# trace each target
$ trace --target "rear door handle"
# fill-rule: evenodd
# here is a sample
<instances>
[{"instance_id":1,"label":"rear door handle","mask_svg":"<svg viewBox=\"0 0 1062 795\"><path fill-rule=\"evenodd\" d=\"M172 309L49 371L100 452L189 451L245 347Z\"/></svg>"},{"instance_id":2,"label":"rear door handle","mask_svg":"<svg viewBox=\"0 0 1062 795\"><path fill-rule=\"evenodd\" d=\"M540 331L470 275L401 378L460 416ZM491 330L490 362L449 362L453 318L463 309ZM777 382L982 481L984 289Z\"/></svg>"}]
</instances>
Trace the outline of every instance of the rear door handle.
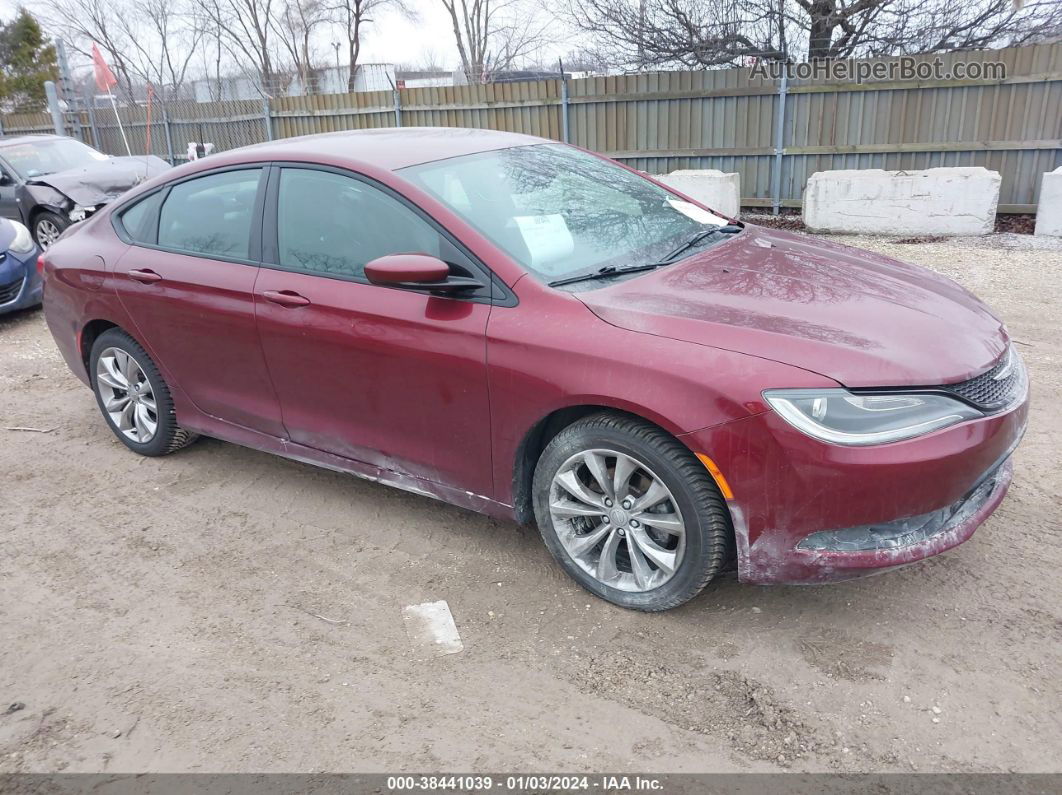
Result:
<instances>
[{"instance_id":1,"label":"rear door handle","mask_svg":"<svg viewBox=\"0 0 1062 795\"><path fill-rule=\"evenodd\" d=\"M154 283L159 281L163 278L159 274L149 269L133 269L128 272L129 277L139 282L146 284Z\"/></svg>"},{"instance_id":2,"label":"rear door handle","mask_svg":"<svg viewBox=\"0 0 1062 795\"><path fill-rule=\"evenodd\" d=\"M261 294L267 300L285 307L292 308L304 306L310 304L310 300L299 294L293 291L287 290L282 291L265 291Z\"/></svg>"}]
</instances>

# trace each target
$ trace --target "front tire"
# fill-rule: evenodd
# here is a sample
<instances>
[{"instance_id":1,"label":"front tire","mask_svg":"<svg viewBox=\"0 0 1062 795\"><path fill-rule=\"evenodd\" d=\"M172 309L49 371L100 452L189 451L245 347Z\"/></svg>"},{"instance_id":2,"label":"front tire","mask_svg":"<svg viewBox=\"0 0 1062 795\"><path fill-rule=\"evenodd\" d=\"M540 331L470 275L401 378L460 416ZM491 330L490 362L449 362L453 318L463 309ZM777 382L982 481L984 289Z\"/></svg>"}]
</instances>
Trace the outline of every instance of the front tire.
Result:
<instances>
[{"instance_id":1,"label":"front tire","mask_svg":"<svg viewBox=\"0 0 1062 795\"><path fill-rule=\"evenodd\" d=\"M536 466L533 484L535 517L546 546L569 575L590 592L619 606L645 611L661 611L681 605L698 594L722 568L733 532L726 504L706 469L682 443L653 425L624 415L603 411L566 427L547 445Z\"/></svg>"},{"instance_id":2,"label":"front tire","mask_svg":"<svg viewBox=\"0 0 1062 795\"><path fill-rule=\"evenodd\" d=\"M49 211L41 211L34 216L32 227L32 234L38 246L43 250L47 250L71 224L70 220L64 218L59 214Z\"/></svg>"},{"instance_id":3,"label":"front tire","mask_svg":"<svg viewBox=\"0 0 1062 795\"><path fill-rule=\"evenodd\" d=\"M130 450L145 456L162 456L176 451L193 442L198 436L182 428L177 423L170 391L153 360L135 340L123 331L113 328L100 335L93 344L89 360L89 371L98 406L112 431Z\"/></svg>"}]
</instances>

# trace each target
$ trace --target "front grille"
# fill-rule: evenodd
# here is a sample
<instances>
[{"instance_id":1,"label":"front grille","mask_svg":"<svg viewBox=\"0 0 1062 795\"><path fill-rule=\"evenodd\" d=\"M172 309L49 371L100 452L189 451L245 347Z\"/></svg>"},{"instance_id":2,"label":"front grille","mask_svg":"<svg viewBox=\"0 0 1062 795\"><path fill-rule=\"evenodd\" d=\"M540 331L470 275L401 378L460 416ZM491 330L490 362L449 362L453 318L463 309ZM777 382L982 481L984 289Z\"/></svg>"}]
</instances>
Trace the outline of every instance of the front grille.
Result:
<instances>
[{"instance_id":1,"label":"front grille","mask_svg":"<svg viewBox=\"0 0 1062 795\"><path fill-rule=\"evenodd\" d=\"M15 300L21 290L24 279L18 279L18 280L5 284L0 285L0 304L8 303Z\"/></svg>"},{"instance_id":2,"label":"front grille","mask_svg":"<svg viewBox=\"0 0 1062 795\"><path fill-rule=\"evenodd\" d=\"M1026 372L1021 358L1011 345L997 363L988 371L968 380L955 384L945 385L941 388L987 412L999 411L1006 408L1022 398L1026 388Z\"/></svg>"}]
</instances>

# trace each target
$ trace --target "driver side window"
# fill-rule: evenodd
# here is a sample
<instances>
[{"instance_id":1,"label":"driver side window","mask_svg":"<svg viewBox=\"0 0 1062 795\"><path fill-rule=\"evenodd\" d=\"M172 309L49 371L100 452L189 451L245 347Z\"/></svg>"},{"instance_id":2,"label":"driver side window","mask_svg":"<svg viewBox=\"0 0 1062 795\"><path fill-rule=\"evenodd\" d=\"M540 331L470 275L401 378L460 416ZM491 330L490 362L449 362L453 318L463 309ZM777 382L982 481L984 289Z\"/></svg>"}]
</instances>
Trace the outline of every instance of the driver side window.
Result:
<instances>
[{"instance_id":1,"label":"driver side window","mask_svg":"<svg viewBox=\"0 0 1062 795\"><path fill-rule=\"evenodd\" d=\"M443 238L431 225L397 199L362 181L333 172L298 168L281 168L278 192L278 238L279 264L284 269L359 280L363 280L365 263L382 256L399 253L423 253L449 260Z\"/></svg>"}]
</instances>

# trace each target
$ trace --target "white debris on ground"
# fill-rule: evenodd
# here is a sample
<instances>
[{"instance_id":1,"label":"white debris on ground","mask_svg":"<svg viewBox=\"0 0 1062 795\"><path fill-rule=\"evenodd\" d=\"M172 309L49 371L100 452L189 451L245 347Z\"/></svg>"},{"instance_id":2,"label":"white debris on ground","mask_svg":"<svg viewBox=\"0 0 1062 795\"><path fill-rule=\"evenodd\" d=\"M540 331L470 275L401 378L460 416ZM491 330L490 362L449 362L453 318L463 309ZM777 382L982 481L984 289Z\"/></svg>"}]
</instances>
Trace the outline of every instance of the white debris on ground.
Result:
<instances>
[{"instance_id":1,"label":"white debris on ground","mask_svg":"<svg viewBox=\"0 0 1062 795\"><path fill-rule=\"evenodd\" d=\"M403 609L403 617L407 634L414 650L423 651L430 656L439 656L458 653L463 650L463 645L447 602L442 600L434 602L408 606Z\"/></svg>"}]
</instances>

